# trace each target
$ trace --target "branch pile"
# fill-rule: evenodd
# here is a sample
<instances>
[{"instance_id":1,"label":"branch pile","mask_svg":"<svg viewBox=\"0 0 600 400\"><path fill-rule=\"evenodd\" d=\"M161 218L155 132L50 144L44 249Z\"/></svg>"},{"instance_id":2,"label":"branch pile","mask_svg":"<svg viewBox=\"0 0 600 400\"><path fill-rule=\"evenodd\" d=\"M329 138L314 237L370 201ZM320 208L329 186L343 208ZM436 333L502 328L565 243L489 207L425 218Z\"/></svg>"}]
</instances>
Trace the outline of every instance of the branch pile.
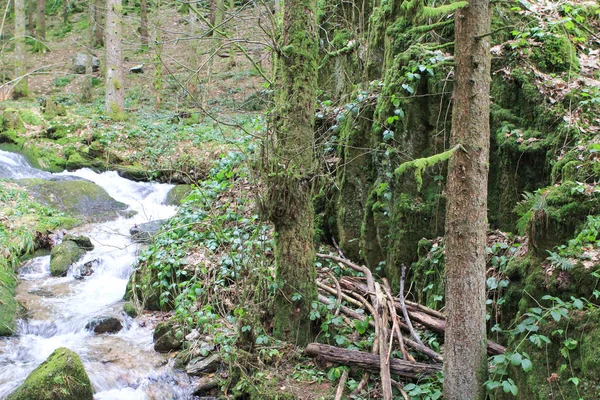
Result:
<instances>
[{"instance_id":1,"label":"branch pile","mask_svg":"<svg viewBox=\"0 0 600 400\"><path fill-rule=\"evenodd\" d=\"M350 319L366 321L368 315L372 316L368 323L375 329L375 338L371 353L350 350L314 343L308 345L305 352L322 360L338 364L358 367L366 370L380 373L384 400L393 398L391 387L398 384L391 379L391 373L409 380L432 375L441 370L443 356L423 343L413 323L419 328L443 334L445 327L445 316L440 312L407 300L404 295L405 268L403 265L399 296L393 296L389 284L385 278L380 283L374 280L372 273L367 267L356 264L343 257L340 251L340 256L317 254L317 257L335 262L343 268L349 268L363 274L364 278L345 276L338 281L331 272L326 272L329 283L317 282L319 290L319 301L335 309L335 316L340 314L350 324ZM488 355L504 354L505 347L490 341L488 345ZM413 356L408 352L407 347L430 359L430 363L416 362ZM402 360L390 358L395 344L402 354ZM354 393L360 392L369 379L368 371ZM330 295L336 296L336 300L331 300ZM342 305L343 300L350 306Z\"/></svg>"}]
</instances>

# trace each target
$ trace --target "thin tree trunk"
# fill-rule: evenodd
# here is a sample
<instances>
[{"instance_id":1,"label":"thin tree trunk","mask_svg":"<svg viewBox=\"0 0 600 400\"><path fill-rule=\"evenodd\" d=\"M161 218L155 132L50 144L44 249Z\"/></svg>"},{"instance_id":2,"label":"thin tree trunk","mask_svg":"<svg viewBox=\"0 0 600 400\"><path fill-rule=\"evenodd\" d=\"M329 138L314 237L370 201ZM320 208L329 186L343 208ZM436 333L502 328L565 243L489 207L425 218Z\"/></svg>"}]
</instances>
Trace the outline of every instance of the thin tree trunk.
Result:
<instances>
[{"instance_id":1,"label":"thin tree trunk","mask_svg":"<svg viewBox=\"0 0 600 400\"><path fill-rule=\"evenodd\" d=\"M222 27L218 27L222 24L224 15L224 0L216 0L215 4L215 8L212 25L212 35L213 39L210 51L208 55L209 58L207 62L207 79L202 96L202 107L206 107L211 86L212 71L214 66L214 61L217 56L216 53L220 43L217 39L222 36L217 32L221 31Z\"/></svg>"},{"instance_id":2,"label":"thin tree trunk","mask_svg":"<svg viewBox=\"0 0 600 400\"><path fill-rule=\"evenodd\" d=\"M446 225L446 323L444 358L444 393L447 400L482 399L486 396L483 384L487 375L485 309L485 258L487 219L487 190L489 150L489 112L490 56L489 34L491 17L489 0L470 0L468 6L458 11L455 18L455 77L453 101L451 146L461 146L450 159L448 169Z\"/></svg>"},{"instance_id":3,"label":"thin tree trunk","mask_svg":"<svg viewBox=\"0 0 600 400\"><path fill-rule=\"evenodd\" d=\"M38 0L37 9L37 17L36 32L38 40L46 40L46 25L45 16L46 0Z\"/></svg>"},{"instance_id":4,"label":"thin tree trunk","mask_svg":"<svg viewBox=\"0 0 600 400\"><path fill-rule=\"evenodd\" d=\"M161 102L161 94L163 85L162 76L163 71L162 52L163 45L162 42L162 34L161 1L157 0L156 6L156 16L155 20L156 30L155 62L154 91L155 89L155 109L159 109Z\"/></svg>"},{"instance_id":5,"label":"thin tree trunk","mask_svg":"<svg viewBox=\"0 0 600 400\"><path fill-rule=\"evenodd\" d=\"M275 251L276 281L279 286L275 299L274 328L275 337L302 345L308 343L313 336L313 326L310 316L313 301L317 301L313 220L314 212L312 201L314 169L313 151L315 102L317 85L318 36L316 18L316 0L287 0L284 5L283 29L279 48L285 50L276 63L276 108L273 114L273 130L270 146L265 150L268 154L267 169L267 200L269 215L275 227Z\"/></svg>"},{"instance_id":6,"label":"thin tree trunk","mask_svg":"<svg viewBox=\"0 0 600 400\"><path fill-rule=\"evenodd\" d=\"M88 32L89 47L88 52L86 63L86 75L84 79L82 94L82 102L91 102L92 98L93 84L93 53L95 38L95 25L93 22L95 10L95 5L94 0L88 0L88 17L90 22Z\"/></svg>"},{"instance_id":7,"label":"thin tree trunk","mask_svg":"<svg viewBox=\"0 0 600 400\"><path fill-rule=\"evenodd\" d=\"M25 12L25 0L14 0L15 14L15 70L16 78L22 77L15 87L13 93L14 97L17 98L28 95L28 87L26 75L25 50L26 23Z\"/></svg>"},{"instance_id":8,"label":"thin tree trunk","mask_svg":"<svg viewBox=\"0 0 600 400\"><path fill-rule=\"evenodd\" d=\"M113 119L121 121L124 117L124 94L122 64L122 45L121 41L122 35L122 5L121 0L108 0L107 4L106 27L105 31L106 35L106 90L105 105L107 114Z\"/></svg>"},{"instance_id":9,"label":"thin tree trunk","mask_svg":"<svg viewBox=\"0 0 600 400\"><path fill-rule=\"evenodd\" d=\"M63 6L63 22L65 25L69 23L68 19L69 15L69 9L70 7L69 0L65 0Z\"/></svg>"},{"instance_id":10,"label":"thin tree trunk","mask_svg":"<svg viewBox=\"0 0 600 400\"><path fill-rule=\"evenodd\" d=\"M102 21L104 12L102 12L103 8L106 4L106 1L102 0L95 0L94 14L95 34L95 40L94 47L100 47L104 45L104 31L103 27L104 25Z\"/></svg>"},{"instance_id":11,"label":"thin tree trunk","mask_svg":"<svg viewBox=\"0 0 600 400\"><path fill-rule=\"evenodd\" d=\"M30 32L31 36L35 36L36 30L36 28L34 18L36 14L36 4L37 4L36 0L29 0L28 4L27 5L28 10L27 15L28 19L27 26L27 30Z\"/></svg>"},{"instance_id":12,"label":"thin tree trunk","mask_svg":"<svg viewBox=\"0 0 600 400\"><path fill-rule=\"evenodd\" d=\"M148 48L149 41L148 30L147 6L147 0L140 0L140 34L142 49L145 50Z\"/></svg>"}]
</instances>

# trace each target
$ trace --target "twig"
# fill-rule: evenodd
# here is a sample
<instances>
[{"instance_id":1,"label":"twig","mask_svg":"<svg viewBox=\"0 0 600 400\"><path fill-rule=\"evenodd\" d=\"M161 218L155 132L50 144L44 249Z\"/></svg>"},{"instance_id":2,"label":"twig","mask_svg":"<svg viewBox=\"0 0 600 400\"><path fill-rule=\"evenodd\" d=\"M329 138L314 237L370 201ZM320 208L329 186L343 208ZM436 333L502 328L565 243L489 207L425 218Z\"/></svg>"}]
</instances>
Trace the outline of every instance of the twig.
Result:
<instances>
[{"instance_id":1,"label":"twig","mask_svg":"<svg viewBox=\"0 0 600 400\"><path fill-rule=\"evenodd\" d=\"M400 291L399 300L402 310L406 325L407 325L412 336L418 344L424 346L418 335L414 329L410 320L406 306L404 300L404 285L406 268L404 264L402 264L402 268L400 284Z\"/></svg>"},{"instance_id":2,"label":"twig","mask_svg":"<svg viewBox=\"0 0 600 400\"><path fill-rule=\"evenodd\" d=\"M339 282L335 277L330 271L327 271L328 275L332 280L334 283L336 287L337 295L337 308L334 314L334 316L338 316L340 311L342 296L341 288Z\"/></svg>"},{"instance_id":3,"label":"twig","mask_svg":"<svg viewBox=\"0 0 600 400\"><path fill-rule=\"evenodd\" d=\"M404 340L398 324L398 318L395 307L395 303L387 280L383 277L384 288L387 298L387 302L390 314L392 321L392 330L391 339L392 341L395 333L396 333L402 355L404 360L415 361L408 353L404 345ZM391 350L391 343L390 348Z\"/></svg>"},{"instance_id":4,"label":"twig","mask_svg":"<svg viewBox=\"0 0 600 400\"><path fill-rule=\"evenodd\" d=\"M345 383L348 377L348 369L344 369L344 370L341 377L340 376L339 384L337 388L337 391L334 400L341 400L342 398L343 393L345 385Z\"/></svg>"}]
</instances>

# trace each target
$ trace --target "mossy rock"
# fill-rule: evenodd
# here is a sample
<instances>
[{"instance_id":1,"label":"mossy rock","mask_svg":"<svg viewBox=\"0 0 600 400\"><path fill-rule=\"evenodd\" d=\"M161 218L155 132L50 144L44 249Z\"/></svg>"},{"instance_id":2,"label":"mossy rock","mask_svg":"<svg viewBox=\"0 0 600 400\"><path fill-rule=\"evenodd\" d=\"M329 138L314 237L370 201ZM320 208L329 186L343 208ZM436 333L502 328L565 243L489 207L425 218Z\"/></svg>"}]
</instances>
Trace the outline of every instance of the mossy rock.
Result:
<instances>
[{"instance_id":1,"label":"mossy rock","mask_svg":"<svg viewBox=\"0 0 600 400\"><path fill-rule=\"evenodd\" d=\"M92 243L90 238L86 236L80 235L67 234L63 239L64 241L69 240L74 242L80 247L88 251L94 249L94 245Z\"/></svg>"},{"instance_id":2,"label":"mossy rock","mask_svg":"<svg viewBox=\"0 0 600 400\"><path fill-rule=\"evenodd\" d=\"M132 273L127 284L124 300L134 300L142 305L144 309L157 311L162 309L160 302L160 291L152 285L156 281L155 274L144 265L142 265Z\"/></svg>"},{"instance_id":3,"label":"mossy rock","mask_svg":"<svg viewBox=\"0 0 600 400\"><path fill-rule=\"evenodd\" d=\"M50 267L51 276L66 276L70 266L82 258L86 251L80 247L74 241L68 240L64 240L63 242L53 247L51 252Z\"/></svg>"},{"instance_id":4,"label":"mossy rock","mask_svg":"<svg viewBox=\"0 0 600 400\"><path fill-rule=\"evenodd\" d=\"M191 185L180 184L175 186L169 191L165 200L163 204L172 205L180 205L182 200L193 190Z\"/></svg>"},{"instance_id":5,"label":"mossy rock","mask_svg":"<svg viewBox=\"0 0 600 400\"><path fill-rule=\"evenodd\" d=\"M533 48L532 58L538 67L543 71L553 73L570 72L576 75L581 69L576 49L567 36L563 35L545 35L540 39L541 43L541 47Z\"/></svg>"},{"instance_id":6,"label":"mossy rock","mask_svg":"<svg viewBox=\"0 0 600 400\"><path fill-rule=\"evenodd\" d=\"M51 119L60 116L66 116L66 111L65 106L53 99L44 99L42 102L42 111L47 119Z\"/></svg>"},{"instance_id":7,"label":"mossy rock","mask_svg":"<svg viewBox=\"0 0 600 400\"><path fill-rule=\"evenodd\" d=\"M93 400L93 389L90 380L78 355L67 348L57 348L40 366L36 368L16 390L12 394L7 397L7 400Z\"/></svg>"},{"instance_id":8,"label":"mossy rock","mask_svg":"<svg viewBox=\"0 0 600 400\"><path fill-rule=\"evenodd\" d=\"M13 108L6 108L2 113L2 123L0 131L11 130L19 131L24 129L24 124L19 112L19 111Z\"/></svg>"},{"instance_id":9,"label":"mossy rock","mask_svg":"<svg viewBox=\"0 0 600 400\"><path fill-rule=\"evenodd\" d=\"M181 339L178 338L176 332L176 328L174 324L169 322L164 322L157 325L155 329L153 334L154 346L155 351L163 353L174 351L180 349L183 343Z\"/></svg>"},{"instance_id":10,"label":"mossy rock","mask_svg":"<svg viewBox=\"0 0 600 400\"><path fill-rule=\"evenodd\" d=\"M113 199L104 189L90 181L83 180L48 181L37 179L24 179L19 181L37 201L41 203L59 210L69 215L78 217L85 220L97 222L112 220L116 218L127 209L127 205Z\"/></svg>"},{"instance_id":11,"label":"mossy rock","mask_svg":"<svg viewBox=\"0 0 600 400\"><path fill-rule=\"evenodd\" d=\"M17 302L14 298L14 289L17 283L15 274L8 270L0 266L0 336L9 336L13 335L16 329L16 324L18 308Z\"/></svg>"},{"instance_id":12,"label":"mossy rock","mask_svg":"<svg viewBox=\"0 0 600 400\"><path fill-rule=\"evenodd\" d=\"M133 303L134 302L127 302L123 304L123 312L127 315L132 318L136 318L138 315L138 311L136 307Z\"/></svg>"}]
</instances>

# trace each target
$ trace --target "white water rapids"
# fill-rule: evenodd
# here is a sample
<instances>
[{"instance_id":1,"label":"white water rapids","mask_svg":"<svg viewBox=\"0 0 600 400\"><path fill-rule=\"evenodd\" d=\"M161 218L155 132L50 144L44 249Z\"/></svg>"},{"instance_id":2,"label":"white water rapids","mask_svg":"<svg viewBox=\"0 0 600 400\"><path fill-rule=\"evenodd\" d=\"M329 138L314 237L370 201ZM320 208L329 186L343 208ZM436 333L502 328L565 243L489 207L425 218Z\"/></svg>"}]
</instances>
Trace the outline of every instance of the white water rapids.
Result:
<instances>
[{"instance_id":1,"label":"white water rapids","mask_svg":"<svg viewBox=\"0 0 600 400\"><path fill-rule=\"evenodd\" d=\"M25 263L20 270L16 298L27 308L26 319L19 321L18 333L13 337L0 339L0 398L6 397L41 363L57 348L65 346L79 355L94 387L95 400L192 399L186 375L174 372L163 356L153 351L152 332L122 313L122 300L130 273L135 262L138 246L130 240L129 229L135 224L171 217L176 211L174 207L162 204L172 185L134 182L122 178L115 172L97 173L87 169L57 174L51 174L34 169L19 155L0 151L0 177L17 179L31 177L47 179L65 177L87 179L102 187L115 199L126 204L137 214L130 218L121 217L110 222L81 226L72 232L90 237L95 247L79 263L97 260L93 274L82 280L76 280L71 272L64 278L51 277L49 271L50 256L37 257ZM86 323L98 316L118 316L123 322L124 328L116 334L95 334L85 329Z\"/></svg>"}]
</instances>

